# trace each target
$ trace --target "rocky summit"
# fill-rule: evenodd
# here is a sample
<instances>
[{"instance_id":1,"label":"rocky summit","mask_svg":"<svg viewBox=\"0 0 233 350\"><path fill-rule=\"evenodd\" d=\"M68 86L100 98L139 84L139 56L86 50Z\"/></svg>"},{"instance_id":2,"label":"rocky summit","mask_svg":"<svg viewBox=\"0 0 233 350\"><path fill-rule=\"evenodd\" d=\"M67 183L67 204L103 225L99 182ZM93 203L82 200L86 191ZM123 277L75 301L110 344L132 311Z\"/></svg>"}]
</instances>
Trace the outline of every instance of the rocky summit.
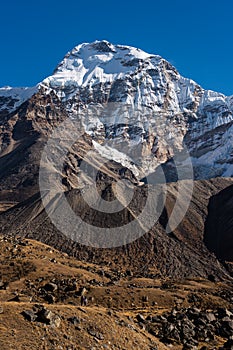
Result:
<instances>
[{"instance_id":1,"label":"rocky summit","mask_svg":"<svg viewBox=\"0 0 233 350\"><path fill-rule=\"evenodd\" d=\"M192 80L181 76L173 66L159 55L149 54L137 48L112 44L105 40L80 44L67 54L52 74L33 88L0 87L0 220L1 238L0 247L2 267L0 273L0 349L168 349L233 349L233 311L232 306L233 248L232 244L233 170L233 97L204 89Z\"/></svg>"},{"instance_id":2,"label":"rocky summit","mask_svg":"<svg viewBox=\"0 0 233 350\"><path fill-rule=\"evenodd\" d=\"M70 117L74 118L81 114L80 108L92 104L98 104L98 112L94 111L81 119L86 132L96 140L106 140L114 138L115 142L110 143L113 148L110 158L119 162L119 155L113 153L119 136L123 136L133 154L141 147L139 158L143 172L147 175L155 169L158 164L164 163L172 158L176 152L180 152L185 144L192 159L195 170L195 178L208 178L218 176L232 176L232 142L233 96L228 97L216 92L202 89L199 85L190 79L182 77L172 65L160 56L146 53L139 49L127 46L113 45L106 41L96 42L89 44L81 44L68 53L56 69L53 75L47 78L40 84L40 88L46 93L53 91L66 108ZM115 104L112 112L106 116L101 107L107 103ZM97 151L107 154L107 144L101 148L97 146ZM123 105L129 106L126 111L115 111Z\"/></svg>"}]
</instances>

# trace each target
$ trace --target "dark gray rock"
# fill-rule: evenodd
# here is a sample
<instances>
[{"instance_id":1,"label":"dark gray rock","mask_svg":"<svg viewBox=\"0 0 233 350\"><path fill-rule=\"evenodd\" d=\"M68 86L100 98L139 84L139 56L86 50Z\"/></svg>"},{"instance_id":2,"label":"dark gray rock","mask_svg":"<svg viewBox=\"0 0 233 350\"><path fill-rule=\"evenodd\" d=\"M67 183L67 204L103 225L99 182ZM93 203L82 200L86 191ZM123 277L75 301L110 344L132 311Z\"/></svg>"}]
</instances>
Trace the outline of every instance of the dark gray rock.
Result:
<instances>
[{"instance_id":1,"label":"dark gray rock","mask_svg":"<svg viewBox=\"0 0 233 350\"><path fill-rule=\"evenodd\" d=\"M55 327L59 327L61 322L61 318L57 315L55 314L51 311L46 308L42 308L42 309L38 311L37 316L37 321L40 322L51 325L51 326Z\"/></svg>"},{"instance_id":2,"label":"dark gray rock","mask_svg":"<svg viewBox=\"0 0 233 350\"><path fill-rule=\"evenodd\" d=\"M206 313L205 317L206 319L209 323L217 321L216 320L216 318L214 314L212 313Z\"/></svg>"},{"instance_id":3,"label":"dark gray rock","mask_svg":"<svg viewBox=\"0 0 233 350\"><path fill-rule=\"evenodd\" d=\"M45 290L49 292L53 292L57 290L58 288L57 284L53 283L49 282L51 283L47 283L43 288Z\"/></svg>"},{"instance_id":4,"label":"dark gray rock","mask_svg":"<svg viewBox=\"0 0 233 350\"><path fill-rule=\"evenodd\" d=\"M37 316L35 312L31 310L24 310L22 313L22 314L24 317L26 319L31 322L34 322L37 318Z\"/></svg>"},{"instance_id":5,"label":"dark gray rock","mask_svg":"<svg viewBox=\"0 0 233 350\"><path fill-rule=\"evenodd\" d=\"M140 314L139 313L136 317L138 322L143 323L147 322L146 321L144 316Z\"/></svg>"},{"instance_id":6,"label":"dark gray rock","mask_svg":"<svg viewBox=\"0 0 233 350\"><path fill-rule=\"evenodd\" d=\"M68 321L74 325L74 326L78 326L80 323L81 322L79 318L75 316L73 317L68 318Z\"/></svg>"},{"instance_id":7,"label":"dark gray rock","mask_svg":"<svg viewBox=\"0 0 233 350\"><path fill-rule=\"evenodd\" d=\"M222 318L226 317L230 317L233 316L233 315L228 309L224 308L218 308L217 313L218 313L218 317L222 319Z\"/></svg>"},{"instance_id":8,"label":"dark gray rock","mask_svg":"<svg viewBox=\"0 0 233 350\"><path fill-rule=\"evenodd\" d=\"M20 302L20 299L18 295L15 296L7 301L11 302Z\"/></svg>"},{"instance_id":9,"label":"dark gray rock","mask_svg":"<svg viewBox=\"0 0 233 350\"><path fill-rule=\"evenodd\" d=\"M87 333L94 337L98 339L99 340L104 340L104 335L100 332L93 329L88 329L87 331L89 332Z\"/></svg>"},{"instance_id":10,"label":"dark gray rock","mask_svg":"<svg viewBox=\"0 0 233 350\"><path fill-rule=\"evenodd\" d=\"M48 302L50 304L51 304L55 303L56 299L54 295L50 294L47 294L44 298L44 300Z\"/></svg>"},{"instance_id":11,"label":"dark gray rock","mask_svg":"<svg viewBox=\"0 0 233 350\"><path fill-rule=\"evenodd\" d=\"M195 327L193 323L188 319L184 320L181 326L181 330L180 335L181 333L181 339L183 340L187 340L192 339L195 335L194 327L195 329Z\"/></svg>"}]
</instances>

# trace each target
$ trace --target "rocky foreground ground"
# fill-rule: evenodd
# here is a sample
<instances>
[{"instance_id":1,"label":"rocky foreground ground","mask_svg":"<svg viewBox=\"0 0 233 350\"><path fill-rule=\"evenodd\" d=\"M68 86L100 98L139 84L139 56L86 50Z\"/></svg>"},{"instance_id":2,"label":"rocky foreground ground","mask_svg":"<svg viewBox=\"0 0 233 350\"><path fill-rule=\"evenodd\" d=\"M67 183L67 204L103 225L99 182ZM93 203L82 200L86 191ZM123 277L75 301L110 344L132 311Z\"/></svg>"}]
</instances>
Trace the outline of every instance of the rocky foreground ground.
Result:
<instances>
[{"instance_id":1,"label":"rocky foreground ground","mask_svg":"<svg viewBox=\"0 0 233 350\"><path fill-rule=\"evenodd\" d=\"M45 349L49 350L100 349L138 349L142 350L169 349L233 349L233 293L231 281L216 282L210 275L209 281L201 278L180 280L145 278L142 274L134 275L131 270L117 269L107 266L84 263L41 243L32 240L1 236L0 241L0 350ZM88 301L87 306L81 306L81 295L85 295Z\"/></svg>"}]
</instances>

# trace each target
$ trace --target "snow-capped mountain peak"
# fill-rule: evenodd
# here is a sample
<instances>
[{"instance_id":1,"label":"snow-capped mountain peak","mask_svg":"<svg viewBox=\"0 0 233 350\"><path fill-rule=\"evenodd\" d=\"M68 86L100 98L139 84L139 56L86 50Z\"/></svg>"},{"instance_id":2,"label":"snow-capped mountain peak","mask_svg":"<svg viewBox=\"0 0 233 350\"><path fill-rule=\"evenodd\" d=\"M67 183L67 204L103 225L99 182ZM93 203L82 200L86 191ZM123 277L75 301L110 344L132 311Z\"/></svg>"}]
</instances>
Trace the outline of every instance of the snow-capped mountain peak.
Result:
<instances>
[{"instance_id":1,"label":"snow-capped mountain peak","mask_svg":"<svg viewBox=\"0 0 233 350\"><path fill-rule=\"evenodd\" d=\"M49 77L43 81L43 84L48 85L55 88L67 86L82 87L99 83L110 83L117 79L123 78L124 76L136 71L140 65L140 63L152 57L154 61L160 60L161 56L152 55L148 54L141 50L129 46L115 45L115 46L104 40L102 41L96 41L93 43L84 43L77 46L66 55L55 71L53 76Z\"/></svg>"},{"instance_id":2,"label":"snow-capped mountain peak","mask_svg":"<svg viewBox=\"0 0 233 350\"><path fill-rule=\"evenodd\" d=\"M182 77L173 66L159 55L149 54L137 48L120 45L114 45L105 40L91 43L84 43L77 46L67 54L57 67L53 75L45 79L40 85L46 88L54 90L63 101L72 99L78 93L80 96L79 103L86 103L84 96L81 96L84 89L89 91L88 101L90 101L93 90L98 90L97 85L105 86L105 91L111 93L111 88L113 84L116 91L116 84L118 88L118 97L115 90L113 100L132 104L139 103L160 110L163 108L163 104L166 103L166 110L170 110L177 113L188 110L192 115L194 107L201 108L207 104L214 102L218 104L224 102L231 111L232 105L227 98L222 94L211 91L206 91L197 84L193 80Z\"/></svg>"},{"instance_id":3,"label":"snow-capped mountain peak","mask_svg":"<svg viewBox=\"0 0 233 350\"><path fill-rule=\"evenodd\" d=\"M173 157L175 152L187 147L197 171L195 177L200 178L211 177L221 175L229 176L233 175L232 157L233 151L232 143L233 129L233 96L228 97L220 93L204 89L191 79L185 78L167 61L159 55L151 54L130 46L114 45L105 40L89 43L82 43L67 53L52 75L43 80L38 86L39 94L49 94L53 92L64 106L72 119L79 119L83 128L94 140L93 146L97 152L101 152L107 157L120 163L126 157L114 151L122 137L127 144L128 149L133 155L140 148L140 160L141 170L147 174L153 172L159 164L166 162ZM7 88L0 88L0 109L1 115L11 112L36 92L38 88ZM118 104L107 120L103 112L105 106L111 104ZM99 106L91 111L86 115L85 110L90 106ZM128 111L121 113L121 105L127 106ZM111 138L111 146L103 144ZM132 113L135 109L141 113Z\"/></svg>"}]
</instances>

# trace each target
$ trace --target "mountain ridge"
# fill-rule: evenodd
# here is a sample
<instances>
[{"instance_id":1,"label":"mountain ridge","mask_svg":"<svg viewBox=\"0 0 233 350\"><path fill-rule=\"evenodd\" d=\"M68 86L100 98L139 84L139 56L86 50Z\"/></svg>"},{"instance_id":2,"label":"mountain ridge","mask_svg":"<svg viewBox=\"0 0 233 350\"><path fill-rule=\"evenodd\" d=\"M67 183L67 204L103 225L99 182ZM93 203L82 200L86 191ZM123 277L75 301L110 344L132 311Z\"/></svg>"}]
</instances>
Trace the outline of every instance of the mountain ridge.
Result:
<instances>
[{"instance_id":1,"label":"mountain ridge","mask_svg":"<svg viewBox=\"0 0 233 350\"><path fill-rule=\"evenodd\" d=\"M93 146L97 146L96 151L108 155L110 146L112 153L109 159L120 163L122 157L114 153L118 142L123 139L127 144L129 150L128 163L133 159L129 155L138 152L139 166L137 170L141 178L150 174L159 166L168 161L187 146L187 157L191 157L196 179L202 179L218 176L233 176L232 149L230 140L233 133L233 96L228 97L216 92L203 89L191 79L183 78L171 64L158 55L148 54L141 50L128 46L114 45L104 40L91 43L82 43L66 54L51 76L44 79L32 92L38 92L44 94L54 93L63 105L70 118L80 120L83 130L94 139ZM118 112L105 110L106 104L113 105L113 109L119 108ZM112 144L104 144L103 140L109 139L109 135L112 140ZM4 100L0 93L0 104L2 100L4 110ZM106 118L105 113L110 113L111 118ZM122 112L121 108L128 108L126 112ZM11 103L18 108L19 102L15 104ZM7 112L14 112L14 107ZM96 116L95 107L99 109ZM103 146L101 151L98 144ZM158 133L159 127L162 132Z\"/></svg>"}]
</instances>

